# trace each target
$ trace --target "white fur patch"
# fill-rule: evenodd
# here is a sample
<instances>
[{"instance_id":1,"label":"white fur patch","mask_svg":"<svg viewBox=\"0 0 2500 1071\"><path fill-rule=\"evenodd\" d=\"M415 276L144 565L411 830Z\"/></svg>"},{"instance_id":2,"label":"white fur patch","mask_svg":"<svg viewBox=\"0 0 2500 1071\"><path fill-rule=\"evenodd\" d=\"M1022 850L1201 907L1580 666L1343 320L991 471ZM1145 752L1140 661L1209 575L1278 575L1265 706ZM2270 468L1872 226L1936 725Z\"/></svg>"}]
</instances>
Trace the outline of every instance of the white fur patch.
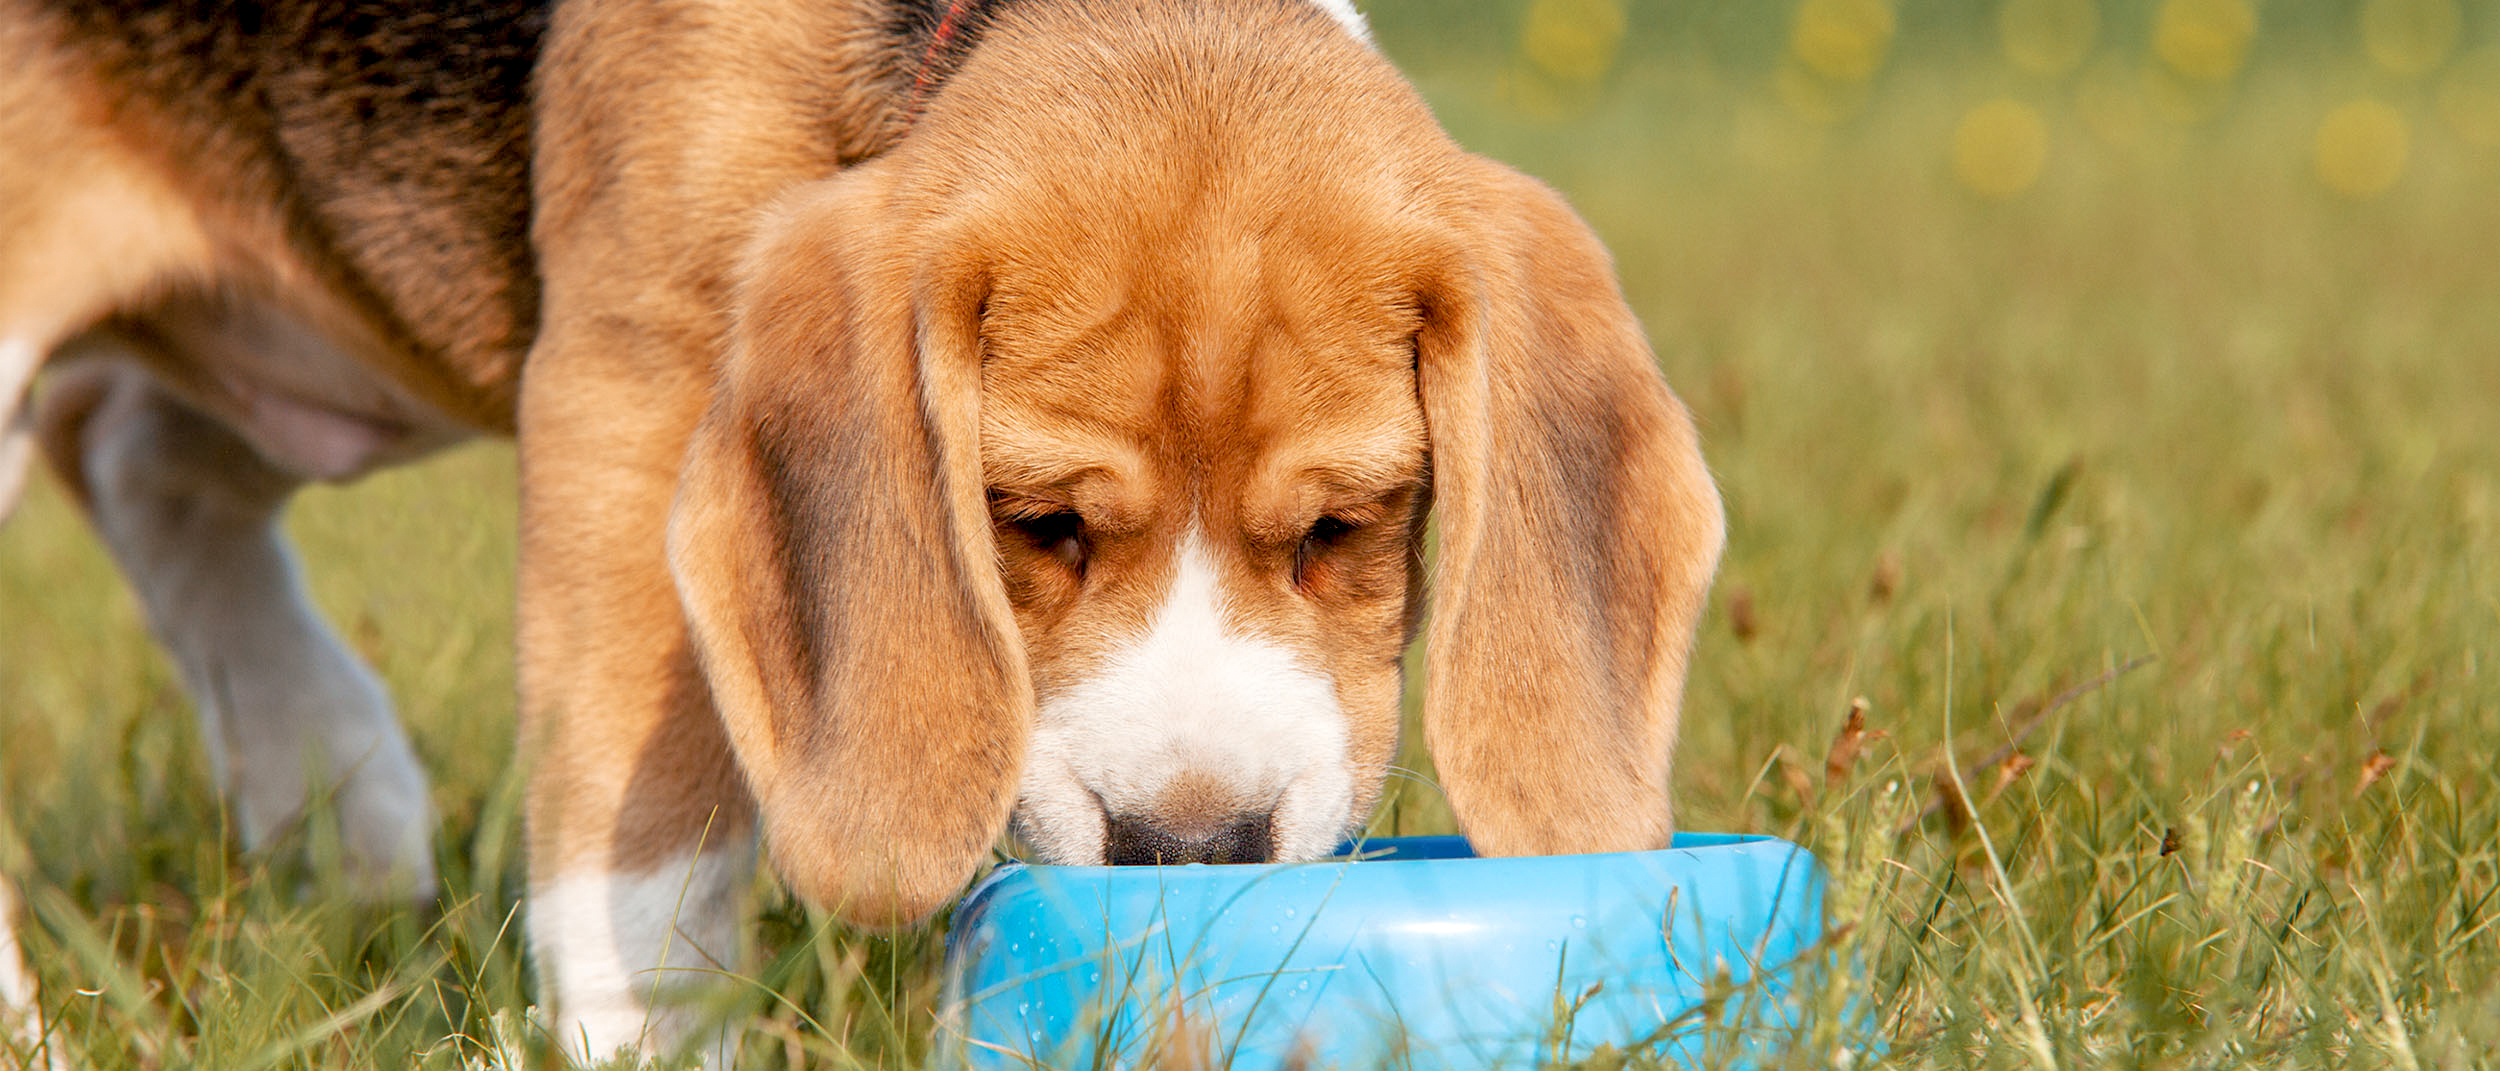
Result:
<instances>
[{"instance_id":1,"label":"white fur patch","mask_svg":"<svg viewBox=\"0 0 2500 1071\"><path fill-rule=\"evenodd\" d=\"M528 910L531 947L547 996L555 1007L554 1035L570 1059L587 1067L627 1049L657 1055L691 1047L703 1049L708 1067L727 1068L735 1055L733 1040L724 1027L712 1026L704 1037L702 1014L685 999L715 980L710 971L735 971L741 966L745 894L756 872L752 846L710 848L642 873L578 872L532 888Z\"/></svg>"},{"instance_id":2,"label":"white fur patch","mask_svg":"<svg viewBox=\"0 0 2500 1071\"><path fill-rule=\"evenodd\" d=\"M13 1045L18 1053L30 1054L40 1051L46 1058L41 1066L49 1071L71 1071L71 1061L57 1034L59 1023L52 1023L48 1037L34 975L26 965L13 928L19 911L12 886L6 879L0 879L0 1030L7 1030L10 1039L0 1052Z\"/></svg>"},{"instance_id":3,"label":"white fur patch","mask_svg":"<svg viewBox=\"0 0 2500 1071\"><path fill-rule=\"evenodd\" d=\"M0 879L0 1015L17 1021L20 1026L35 1008L36 992L31 972L26 968L14 929L17 911L13 887L4 879Z\"/></svg>"},{"instance_id":4,"label":"white fur patch","mask_svg":"<svg viewBox=\"0 0 2500 1071\"><path fill-rule=\"evenodd\" d=\"M26 401L33 378L43 355L32 342L21 339L0 340L0 521L4 521L12 511L23 489L33 452L32 422Z\"/></svg>"},{"instance_id":5,"label":"white fur patch","mask_svg":"<svg viewBox=\"0 0 2500 1071\"><path fill-rule=\"evenodd\" d=\"M13 406L23 401L26 391L41 360L41 354L35 344L25 339L0 339L0 406Z\"/></svg>"},{"instance_id":6,"label":"white fur patch","mask_svg":"<svg viewBox=\"0 0 2500 1071\"><path fill-rule=\"evenodd\" d=\"M1245 812L1274 807L1273 847L1278 860L1313 859L1333 849L1350 822L1354 780L1349 766L1347 725L1332 683L1294 650L1240 629L1230 619L1216 569L1195 532L1183 542L1170 587L1145 633L1107 657L1089 680L1042 699L1020 799L1020 827L1045 861L1100 864L1103 857L1103 810L1151 817L1156 797L1184 770L1229 789Z\"/></svg>"},{"instance_id":7,"label":"white fur patch","mask_svg":"<svg viewBox=\"0 0 2500 1071\"><path fill-rule=\"evenodd\" d=\"M1311 0L1316 5L1346 28L1354 37L1368 44L1370 40L1366 20L1355 8L1353 0Z\"/></svg>"}]
</instances>

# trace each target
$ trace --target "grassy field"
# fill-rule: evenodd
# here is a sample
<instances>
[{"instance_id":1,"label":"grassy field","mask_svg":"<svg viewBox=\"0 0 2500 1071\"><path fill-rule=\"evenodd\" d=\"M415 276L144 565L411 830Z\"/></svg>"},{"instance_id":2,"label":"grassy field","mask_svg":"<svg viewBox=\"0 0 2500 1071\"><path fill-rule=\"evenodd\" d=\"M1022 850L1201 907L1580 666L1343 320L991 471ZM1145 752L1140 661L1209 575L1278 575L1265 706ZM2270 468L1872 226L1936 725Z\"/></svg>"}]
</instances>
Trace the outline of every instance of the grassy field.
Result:
<instances>
[{"instance_id":1,"label":"grassy field","mask_svg":"<svg viewBox=\"0 0 2500 1071\"><path fill-rule=\"evenodd\" d=\"M1681 826L1791 836L1833 866L1834 973L1813 1008L1873 1007L1875 1038L1818 1014L1782 1057L1793 1067L1866 1067L2500 1067L2500 102L2500 13L2486 3L2102 3L2087 34L2066 2L1776 5L1400 2L1363 5L1459 139L1560 185L1607 238L1669 376L1696 412L1731 511L1731 547L1696 662L1677 767ZM321 600L388 680L435 780L446 890L438 911L363 912L310 893L299 867L239 856L225 836L188 708L105 558L49 484L0 535L0 861L26 885L26 939L74 1066L219 1069L518 1066L529 1036L511 731L512 463L508 448L481 445L346 489L309 492L290 518ZM769 895L747 1053L754 1066L917 1067L930 1031L938 934L862 938ZM1430 790L1402 785L1377 823L1384 832L1446 831ZM2433 13L2413 39L2385 28L2390 10ZM2233 11L2261 13L2233 52ZM2437 11L2463 14L2442 45ZM1865 733L1841 731L1861 698Z\"/></svg>"}]
</instances>

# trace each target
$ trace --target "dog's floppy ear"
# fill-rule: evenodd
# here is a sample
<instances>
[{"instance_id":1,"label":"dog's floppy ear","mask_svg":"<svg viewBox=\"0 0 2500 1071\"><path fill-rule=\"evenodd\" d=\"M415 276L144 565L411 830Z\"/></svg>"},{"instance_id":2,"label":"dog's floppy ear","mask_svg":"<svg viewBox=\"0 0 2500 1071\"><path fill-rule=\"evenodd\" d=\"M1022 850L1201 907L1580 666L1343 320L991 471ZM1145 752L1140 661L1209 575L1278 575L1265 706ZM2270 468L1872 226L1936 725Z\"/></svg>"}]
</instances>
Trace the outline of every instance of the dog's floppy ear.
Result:
<instances>
[{"instance_id":1,"label":"dog's floppy ear","mask_svg":"<svg viewBox=\"0 0 2500 1071\"><path fill-rule=\"evenodd\" d=\"M822 183L767 224L743 272L727 359L689 453L668 534L670 564L716 704L759 805L773 861L797 894L859 924L900 924L928 914L961 888L1001 833L1013 802L1032 716L1031 686L994 557L977 454L979 312L985 284L971 266L930 259L872 164Z\"/></svg>"},{"instance_id":2,"label":"dog's floppy ear","mask_svg":"<svg viewBox=\"0 0 2500 1071\"><path fill-rule=\"evenodd\" d=\"M1416 371L1430 435L1440 543L1428 653L1424 731L1461 827L1484 854L1551 854L1662 848L1672 831L1667 774L1695 626L1724 540L1721 507L1684 408L1667 387L1596 238L1553 190L1499 165L1475 160L1464 207L1471 238L1424 286Z\"/></svg>"}]
</instances>

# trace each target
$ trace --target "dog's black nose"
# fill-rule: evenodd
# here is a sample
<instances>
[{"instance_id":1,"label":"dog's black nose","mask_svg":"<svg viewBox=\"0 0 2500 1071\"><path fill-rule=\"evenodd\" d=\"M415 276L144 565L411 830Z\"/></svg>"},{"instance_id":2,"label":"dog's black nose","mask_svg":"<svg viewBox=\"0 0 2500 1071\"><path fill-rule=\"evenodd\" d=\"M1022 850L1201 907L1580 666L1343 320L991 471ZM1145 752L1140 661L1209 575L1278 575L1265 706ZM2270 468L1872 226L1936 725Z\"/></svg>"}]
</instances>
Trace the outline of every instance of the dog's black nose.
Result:
<instances>
[{"instance_id":1,"label":"dog's black nose","mask_svg":"<svg viewBox=\"0 0 2500 1071\"><path fill-rule=\"evenodd\" d=\"M1176 829L1141 816L1107 816L1105 855L1109 865L1175 865L1193 863L1264 863L1273 858L1271 813L1245 814L1195 829Z\"/></svg>"}]
</instances>

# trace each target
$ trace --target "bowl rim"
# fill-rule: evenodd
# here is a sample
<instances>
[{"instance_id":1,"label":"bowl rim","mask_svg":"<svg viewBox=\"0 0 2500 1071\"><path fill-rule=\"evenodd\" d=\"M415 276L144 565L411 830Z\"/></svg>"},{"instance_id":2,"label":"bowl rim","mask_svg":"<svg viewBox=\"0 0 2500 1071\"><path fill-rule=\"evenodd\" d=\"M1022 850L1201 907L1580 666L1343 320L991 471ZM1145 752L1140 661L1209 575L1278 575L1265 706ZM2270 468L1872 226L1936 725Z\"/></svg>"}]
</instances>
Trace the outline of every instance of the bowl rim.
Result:
<instances>
[{"instance_id":1,"label":"bowl rim","mask_svg":"<svg viewBox=\"0 0 2500 1071\"><path fill-rule=\"evenodd\" d=\"M1582 871L1613 866L1706 866L1726 853L1745 854L1765 848L1782 854L1782 870L1819 867L1820 861L1805 847L1770 834L1677 832L1665 849L1524 856L1476 856L1462 835L1449 834L1348 840L1328 857L1307 861L1254 864L1157 864L1125 866L1041 863L1012 859L999 863L973 883L955 903L952 913L959 916L997 895L1003 886L1097 886L1112 895L1122 886L1168 888L1178 883L1203 887L1259 884L1290 871L1318 868L1346 868L1347 874L1368 873L1383 881L1427 867L1446 871L1470 865L1491 869L1544 869ZM1400 849L1421 853L1417 857L1397 858ZM1466 854L1438 854L1454 847ZM1384 850L1392 854L1385 858L1371 855Z\"/></svg>"}]
</instances>

